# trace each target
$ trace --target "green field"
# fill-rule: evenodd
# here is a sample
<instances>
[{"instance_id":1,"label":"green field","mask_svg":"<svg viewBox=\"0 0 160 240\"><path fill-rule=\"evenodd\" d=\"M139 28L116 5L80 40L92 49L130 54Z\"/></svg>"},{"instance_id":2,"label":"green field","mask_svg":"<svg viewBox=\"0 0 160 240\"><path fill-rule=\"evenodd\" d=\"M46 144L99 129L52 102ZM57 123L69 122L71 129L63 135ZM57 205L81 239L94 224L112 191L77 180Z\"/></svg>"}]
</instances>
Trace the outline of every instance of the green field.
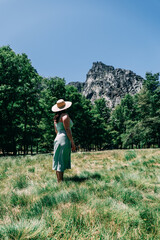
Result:
<instances>
[{"instance_id":1,"label":"green field","mask_svg":"<svg viewBox=\"0 0 160 240\"><path fill-rule=\"evenodd\" d=\"M63 183L57 184L55 173L52 170L52 155L46 155L7 157L0 157L1 166L0 185L1 189L0 204L0 239L4 240L13 239L46 239L98 239L124 239L128 240L145 239L160 239L160 149L148 149L144 150L117 150L100 152L72 153L72 169L65 172Z\"/></svg>"}]
</instances>

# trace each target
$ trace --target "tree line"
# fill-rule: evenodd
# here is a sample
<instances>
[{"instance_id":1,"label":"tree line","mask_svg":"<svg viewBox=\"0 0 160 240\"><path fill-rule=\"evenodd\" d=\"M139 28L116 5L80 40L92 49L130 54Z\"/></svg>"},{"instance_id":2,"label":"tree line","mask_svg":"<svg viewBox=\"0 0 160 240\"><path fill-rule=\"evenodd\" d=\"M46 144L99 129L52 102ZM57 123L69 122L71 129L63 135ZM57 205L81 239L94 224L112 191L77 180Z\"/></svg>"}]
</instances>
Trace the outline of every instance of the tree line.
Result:
<instances>
[{"instance_id":1,"label":"tree line","mask_svg":"<svg viewBox=\"0 0 160 240\"><path fill-rule=\"evenodd\" d=\"M53 152L53 144L55 136L53 120L54 114L51 109L58 99L62 98L73 102L72 107L68 109L69 114L74 123L72 130L74 138L77 148L85 151L124 148L129 148L160 147L160 91L159 74L146 73L146 78L144 81L142 90L137 94L133 96L128 94L124 97L119 105L113 110L108 108L105 99L99 99L93 104L78 92L76 88L72 86L66 85L65 80L58 77L44 78L39 75L32 65L26 54L17 54L8 46L0 47L0 141L0 150L1 154L27 154Z\"/></svg>"}]
</instances>

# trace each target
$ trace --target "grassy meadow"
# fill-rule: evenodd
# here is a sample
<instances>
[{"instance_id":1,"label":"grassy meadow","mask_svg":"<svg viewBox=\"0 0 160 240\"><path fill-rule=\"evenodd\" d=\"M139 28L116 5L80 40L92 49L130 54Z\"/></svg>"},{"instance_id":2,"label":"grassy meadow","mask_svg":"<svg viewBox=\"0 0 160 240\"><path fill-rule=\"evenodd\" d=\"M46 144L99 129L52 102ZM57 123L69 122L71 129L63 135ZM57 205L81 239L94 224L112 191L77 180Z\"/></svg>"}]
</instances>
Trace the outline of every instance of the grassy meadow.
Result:
<instances>
[{"instance_id":1,"label":"grassy meadow","mask_svg":"<svg viewBox=\"0 0 160 240\"><path fill-rule=\"evenodd\" d=\"M160 149L143 149L139 150L117 150L98 152L76 153L72 153L72 169L65 172L63 183L57 184L56 176L54 171L52 171L52 154L30 156L4 157L0 158L1 173L0 178L0 186L1 190L0 203L0 239L4 240L17 239L44 240L59 239L95 239L99 240L106 239L110 240L115 239L128 240L145 239L160 239Z\"/></svg>"}]
</instances>

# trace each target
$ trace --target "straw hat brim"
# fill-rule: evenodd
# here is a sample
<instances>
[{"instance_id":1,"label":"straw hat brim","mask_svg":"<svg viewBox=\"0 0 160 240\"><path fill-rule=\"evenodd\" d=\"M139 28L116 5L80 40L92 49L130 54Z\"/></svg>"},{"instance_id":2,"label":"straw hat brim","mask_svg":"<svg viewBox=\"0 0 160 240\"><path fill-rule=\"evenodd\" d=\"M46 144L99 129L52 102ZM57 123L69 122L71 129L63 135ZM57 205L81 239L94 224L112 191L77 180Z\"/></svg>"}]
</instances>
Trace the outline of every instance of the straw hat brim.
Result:
<instances>
[{"instance_id":1,"label":"straw hat brim","mask_svg":"<svg viewBox=\"0 0 160 240\"><path fill-rule=\"evenodd\" d=\"M62 108L58 108L56 103L53 107L52 105L52 110L53 112L57 112L62 111L69 108L72 104L73 103L69 101L65 101L65 106Z\"/></svg>"}]
</instances>

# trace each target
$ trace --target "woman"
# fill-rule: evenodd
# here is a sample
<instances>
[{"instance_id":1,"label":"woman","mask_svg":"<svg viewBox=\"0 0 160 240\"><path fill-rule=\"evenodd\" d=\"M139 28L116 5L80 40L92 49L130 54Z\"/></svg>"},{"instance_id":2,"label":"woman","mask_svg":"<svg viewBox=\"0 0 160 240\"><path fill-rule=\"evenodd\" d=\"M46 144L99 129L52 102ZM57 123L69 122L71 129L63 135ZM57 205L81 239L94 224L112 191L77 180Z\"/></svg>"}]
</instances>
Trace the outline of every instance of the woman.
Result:
<instances>
[{"instance_id":1,"label":"woman","mask_svg":"<svg viewBox=\"0 0 160 240\"><path fill-rule=\"evenodd\" d=\"M66 101L62 99L61 99L57 101L57 103L52 107L52 111L57 113L56 114L54 118L54 125L55 131L57 135L54 141L54 151L53 166L53 170L56 170L57 179L58 183L62 181L63 181L63 174L65 169L70 169L71 167L71 148L72 146L72 151L75 151L76 148L73 139L72 135L71 128L73 125L73 123L66 111L72 104L72 102Z\"/></svg>"}]
</instances>

